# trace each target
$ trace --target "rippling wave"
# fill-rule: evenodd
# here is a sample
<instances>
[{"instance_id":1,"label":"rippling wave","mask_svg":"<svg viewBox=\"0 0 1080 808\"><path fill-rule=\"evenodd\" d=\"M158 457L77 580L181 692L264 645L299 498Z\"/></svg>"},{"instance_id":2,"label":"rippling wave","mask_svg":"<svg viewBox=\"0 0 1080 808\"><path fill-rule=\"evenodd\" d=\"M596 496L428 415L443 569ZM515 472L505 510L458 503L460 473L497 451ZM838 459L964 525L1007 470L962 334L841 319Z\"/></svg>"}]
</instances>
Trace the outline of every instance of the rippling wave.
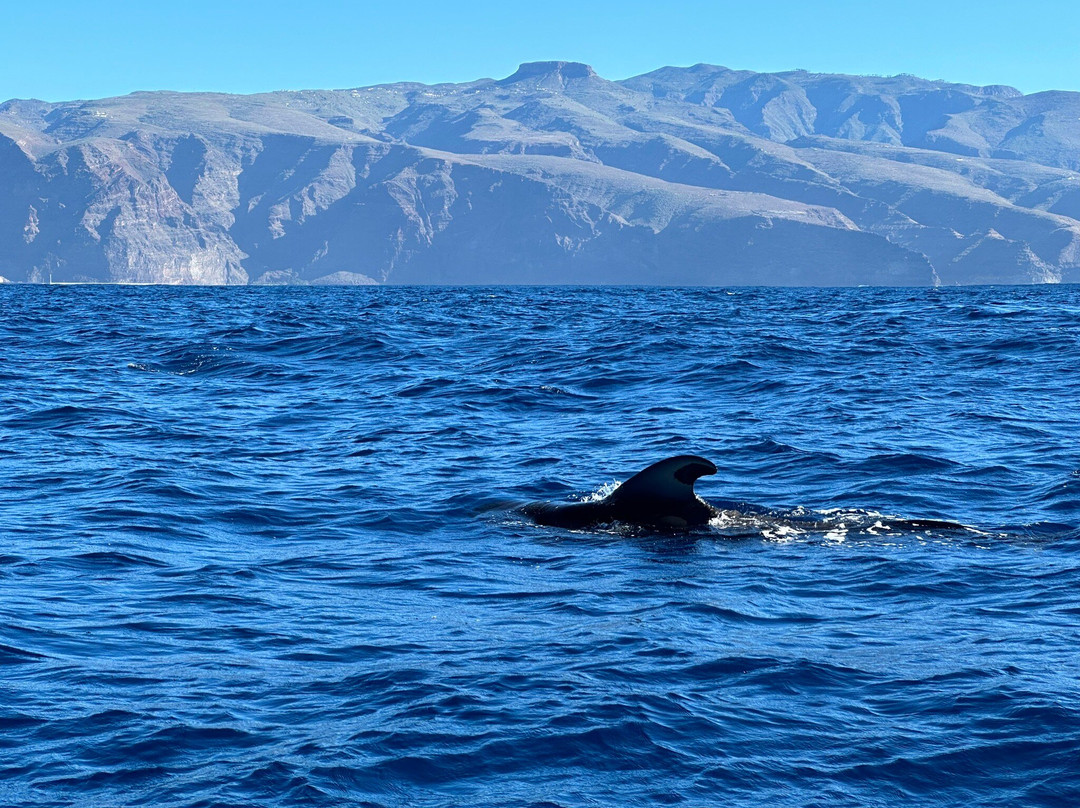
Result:
<instances>
[{"instance_id":1,"label":"rippling wave","mask_svg":"<svg viewBox=\"0 0 1080 808\"><path fill-rule=\"evenodd\" d=\"M775 805L1062 806L1080 802L1080 603L1080 288L794 290L310 288L200 289L12 286L0 288L0 805L368 805L401 806ZM721 470L697 486L726 516L683 537L616 528L577 532L534 526L513 508L526 500L598 497L649 462L686 451L708 456ZM971 531L897 526L909 519L959 521Z\"/></svg>"}]
</instances>

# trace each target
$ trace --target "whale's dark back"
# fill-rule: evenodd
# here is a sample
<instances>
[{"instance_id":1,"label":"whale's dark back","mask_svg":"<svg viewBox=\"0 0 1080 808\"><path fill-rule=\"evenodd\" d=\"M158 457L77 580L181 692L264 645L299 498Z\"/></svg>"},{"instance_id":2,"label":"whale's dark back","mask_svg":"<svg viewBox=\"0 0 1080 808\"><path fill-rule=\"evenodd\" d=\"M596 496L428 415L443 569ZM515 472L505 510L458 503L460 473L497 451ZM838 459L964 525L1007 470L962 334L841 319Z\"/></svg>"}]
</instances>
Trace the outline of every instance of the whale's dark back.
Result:
<instances>
[{"instance_id":1,"label":"whale's dark back","mask_svg":"<svg viewBox=\"0 0 1080 808\"><path fill-rule=\"evenodd\" d=\"M605 500L595 502L569 503L535 502L525 505L521 510L540 525L573 529L579 529L614 520L612 508Z\"/></svg>"}]
</instances>

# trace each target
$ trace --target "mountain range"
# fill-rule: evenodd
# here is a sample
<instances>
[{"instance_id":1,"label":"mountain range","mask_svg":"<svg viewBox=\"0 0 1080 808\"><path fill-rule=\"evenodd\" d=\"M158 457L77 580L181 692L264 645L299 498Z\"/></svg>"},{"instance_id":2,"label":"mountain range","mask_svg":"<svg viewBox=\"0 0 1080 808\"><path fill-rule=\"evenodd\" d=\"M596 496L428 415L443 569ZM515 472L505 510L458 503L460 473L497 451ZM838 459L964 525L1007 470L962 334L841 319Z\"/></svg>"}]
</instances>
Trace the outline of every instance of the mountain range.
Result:
<instances>
[{"instance_id":1,"label":"mountain range","mask_svg":"<svg viewBox=\"0 0 1080 808\"><path fill-rule=\"evenodd\" d=\"M353 89L276 92L256 95L142 92L116 98L58 103L16 99L0 104L0 277L15 282L109 282L187 284L433 284L908 285L1013 284L1080 281L1080 92L1024 94L1008 86L971 86L908 76L874 77L792 72L758 73L702 64L611 82L580 62L525 63L509 78L437 85L402 83Z\"/></svg>"}]
</instances>

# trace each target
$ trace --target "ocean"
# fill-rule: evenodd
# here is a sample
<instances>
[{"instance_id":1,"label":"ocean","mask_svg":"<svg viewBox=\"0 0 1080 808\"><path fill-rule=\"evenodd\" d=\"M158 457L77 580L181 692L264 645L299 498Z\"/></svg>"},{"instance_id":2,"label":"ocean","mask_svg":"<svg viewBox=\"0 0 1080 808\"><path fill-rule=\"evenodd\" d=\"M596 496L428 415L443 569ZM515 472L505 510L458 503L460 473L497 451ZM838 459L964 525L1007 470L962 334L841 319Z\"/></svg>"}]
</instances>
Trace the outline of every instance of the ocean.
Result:
<instances>
[{"instance_id":1,"label":"ocean","mask_svg":"<svg viewBox=\"0 0 1080 808\"><path fill-rule=\"evenodd\" d=\"M5 286L0 288L0 798L2 806L966 806L1069 806L1080 800L1080 286L887 289L395 288L217 288ZM651 462L686 452L710 458L720 471L697 482L698 494L746 519L670 535L616 525L576 531L535 525L516 508L528 501L596 498ZM953 520L970 530L893 530L889 518Z\"/></svg>"}]
</instances>

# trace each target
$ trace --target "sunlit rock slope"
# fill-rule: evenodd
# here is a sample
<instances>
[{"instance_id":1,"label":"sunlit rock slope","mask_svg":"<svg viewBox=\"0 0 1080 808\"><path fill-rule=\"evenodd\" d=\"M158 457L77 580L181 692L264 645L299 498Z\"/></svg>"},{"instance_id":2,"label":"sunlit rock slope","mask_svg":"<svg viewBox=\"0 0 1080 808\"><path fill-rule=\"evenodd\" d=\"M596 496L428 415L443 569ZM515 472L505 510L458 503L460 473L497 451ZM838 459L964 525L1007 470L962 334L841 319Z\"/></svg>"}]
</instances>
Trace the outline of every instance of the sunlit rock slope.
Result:
<instances>
[{"instance_id":1,"label":"sunlit rock slope","mask_svg":"<svg viewBox=\"0 0 1080 808\"><path fill-rule=\"evenodd\" d=\"M582 63L527 63L509 78L450 85L398 84L347 90L284 92L247 96L153 92L95 101L56 103L16 100L0 104L0 275L13 281L94 281L221 284L272 283L579 283L796 285L1030 283L1080 280L1080 93L1050 92L1026 96L1008 87L973 87L903 76L883 78L805 73L760 74L706 65L661 70L622 81L607 81Z\"/></svg>"}]
</instances>

